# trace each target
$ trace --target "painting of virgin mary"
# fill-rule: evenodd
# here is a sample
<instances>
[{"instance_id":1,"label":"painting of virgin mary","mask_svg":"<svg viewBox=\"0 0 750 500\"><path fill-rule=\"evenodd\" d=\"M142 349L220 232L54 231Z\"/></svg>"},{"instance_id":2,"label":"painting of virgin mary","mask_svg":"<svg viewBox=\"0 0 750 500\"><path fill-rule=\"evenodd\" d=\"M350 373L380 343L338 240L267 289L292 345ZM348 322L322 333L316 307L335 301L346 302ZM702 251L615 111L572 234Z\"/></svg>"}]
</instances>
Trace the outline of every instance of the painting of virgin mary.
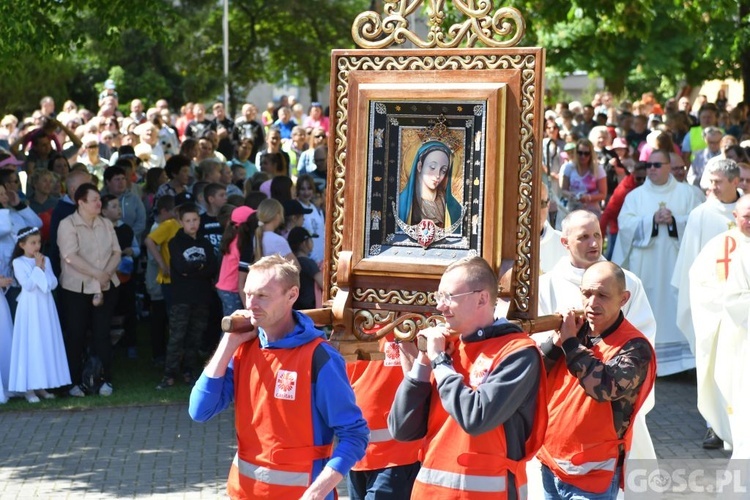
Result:
<instances>
[{"instance_id":1,"label":"painting of virgin mary","mask_svg":"<svg viewBox=\"0 0 750 500\"><path fill-rule=\"evenodd\" d=\"M451 193L451 180L453 164L453 154L450 148L442 142L432 140L424 143L417 152L413 160L408 181L405 187L399 195L399 218L409 225L417 224L423 219L432 220L435 225L441 228L450 228L452 224L459 220L461 216L461 205Z\"/></svg>"}]
</instances>

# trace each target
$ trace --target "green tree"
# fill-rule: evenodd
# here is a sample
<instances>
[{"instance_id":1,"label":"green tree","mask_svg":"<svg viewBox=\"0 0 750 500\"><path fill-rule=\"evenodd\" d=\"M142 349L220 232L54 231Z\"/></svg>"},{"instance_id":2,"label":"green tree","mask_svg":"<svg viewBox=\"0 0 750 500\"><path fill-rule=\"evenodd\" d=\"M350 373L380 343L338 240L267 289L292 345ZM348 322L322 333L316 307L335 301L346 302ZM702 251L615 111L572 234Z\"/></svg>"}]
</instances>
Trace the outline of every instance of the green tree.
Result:
<instances>
[{"instance_id":1,"label":"green tree","mask_svg":"<svg viewBox=\"0 0 750 500\"><path fill-rule=\"evenodd\" d=\"M315 101L317 93L330 74L330 51L336 48L352 48L351 25L357 14L369 6L369 0L243 0L229 3L229 20L230 42L229 67L230 109L236 109L238 93L248 86L261 81L279 82L284 81L307 85ZM220 94L223 88L222 29L222 10L216 9L206 14L205 22L194 28L182 51L184 70L191 72L186 77L186 89L197 91L203 95Z\"/></svg>"},{"instance_id":2,"label":"green tree","mask_svg":"<svg viewBox=\"0 0 750 500\"><path fill-rule=\"evenodd\" d=\"M50 95L60 102L70 97L88 106L96 106L95 83L106 78L110 58L107 54L122 45L128 33L135 28L155 44L167 44L170 40L170 31L162 28L176 18L172 3L167 0L26 0L14 2L0 2L0 61L0 107L10 110L27 112L37 107L41 96Z\"/></svg>"},{"instance_id":3,"label":"green tree","mask_svg":"<svg viewBox=\"0 0 750 500\"><path fill-rule=\"evenodd\" d=\"M524 15L528 29L522 44L528 46L544 46L547 51L547 65L562 74L583 70L603 78L606 87L617 95L634 94L659 89L672 95L684 84L695 86L711 78L742 77L745 83L745 95L750 96L750 0L713 0L709 2L686 2L682 0L633 0L626 2L611 0L573 0L567 3L556 0L512 0L503 4L515 7ZM448 3L447 25L460 19L453 7Z\"/></svg>"},{"instance_id":4,"label":"green tree","mask_svg":"<svg viewBox=\"0 0 750 500\"><path fill-rule=\"evenodd\" d=\"M607 88L616 94L633 93L657 89L678 89L682 84L697 85L709 78L739 77L746 71L750 71L750 61L741 64L742 56L748 49L748 0L715 0L711 2L685 2L678 0L635 0L628 2L609 0L575 0L569 3L552 0L524 0L513 2L526 16L529 27L528 40L547 48L547 63L562 72L584 70L603 77Z\"/></svg>"}]
</instances>

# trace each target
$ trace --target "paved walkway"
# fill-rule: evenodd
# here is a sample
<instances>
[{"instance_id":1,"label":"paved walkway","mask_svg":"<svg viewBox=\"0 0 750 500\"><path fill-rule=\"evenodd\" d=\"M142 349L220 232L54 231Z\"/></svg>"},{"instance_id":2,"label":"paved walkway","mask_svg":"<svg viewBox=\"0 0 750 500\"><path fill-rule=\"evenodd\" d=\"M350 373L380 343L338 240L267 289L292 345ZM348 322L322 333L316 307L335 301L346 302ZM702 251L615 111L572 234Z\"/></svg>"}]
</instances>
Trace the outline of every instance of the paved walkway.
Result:
<instances>
[{"instance_id":1,"label":"paved walkway","mask_svg":"<svg viewBox=\"0 0 750 500\"><path fill-rule=\"evenodd\" d=\"M78 411L48 411L0 412L0 499L101 499L124 498L212 499L224 497L224 483L235 445L233 412L228 411L206 424L192 423L183 405L172 405ZM680 375L656 380L657 405L647 418L659 458L727 459L729 454L723 451L706 451L700 447L706 427L695 408L695 376Z\"/></svg>"}]
</instances>

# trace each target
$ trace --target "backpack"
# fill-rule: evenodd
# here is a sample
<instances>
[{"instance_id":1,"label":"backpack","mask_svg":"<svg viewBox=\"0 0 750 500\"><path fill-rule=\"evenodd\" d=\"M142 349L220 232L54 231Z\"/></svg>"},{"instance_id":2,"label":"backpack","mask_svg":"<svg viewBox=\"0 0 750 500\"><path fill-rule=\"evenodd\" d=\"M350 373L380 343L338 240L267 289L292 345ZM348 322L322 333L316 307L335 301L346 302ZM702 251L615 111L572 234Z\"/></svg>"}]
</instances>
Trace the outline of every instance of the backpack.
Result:
<instances>
[{"instance_id":1,"label":"backpack","mask_svg":"<svg viewBox=\"0 0 750 500\"><path fill-rule=\"evenodd\" d=\"M103 383L103 366L100 359L97 356L88 354L83 366L81 388L88 395L98 394L99 390Z\"/></svg>"}]
</instances>

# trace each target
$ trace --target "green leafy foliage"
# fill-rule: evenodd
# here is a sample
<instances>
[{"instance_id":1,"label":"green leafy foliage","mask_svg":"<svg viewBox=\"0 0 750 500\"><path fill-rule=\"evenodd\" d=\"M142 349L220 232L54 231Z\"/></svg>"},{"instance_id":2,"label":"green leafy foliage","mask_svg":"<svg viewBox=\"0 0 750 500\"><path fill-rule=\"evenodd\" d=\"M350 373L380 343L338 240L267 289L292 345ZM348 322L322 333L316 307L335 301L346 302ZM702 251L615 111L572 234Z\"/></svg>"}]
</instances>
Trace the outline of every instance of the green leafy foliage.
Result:
<instances>
[{"instance_id":1,"label":"green leafy foliage","mask_svg":"<svg viewBox=\"0 0 750 500\"><path fill-rule=\"evenodd\" d=\"M740 60L742 52L748 50L747 15L739 15L744 5L750 5L749 0L714 0L710 2L701 2L674 0L634 0L627 2L611 0L578 0L568 3L555 0L527 0L513 3L527 16L528 28L540 45L547 48L547 63L563 73L582 70L602 77L608 89L619 95L628 94L637 95L648 90L656 90L672 96L682 84L696 85L707 79L741 76Z\"/></svg>"},{"instance_id":2,"label":"green leafy foliage","mask_svg":"<svg viewBox=\"0 0 750 500\"><path fill-rule=\"evenodd\" d=\"M107 77L116 79L121 105L138 96L150 104L164 96L174 105L190 100L210 101L224 93L223 58L222 2L205 0L26 0L0 3L0 109L28 112L37 107L40 97L48 94L61 101L69 97L85 107L95 108L98 92ZM714 0L703 2L688 0L571 0L513 0L495 3L519 8L528 25L522 45L546 47L548 64L559 76L579 69L604 78L606 87L621 96L657 89L668 95L683 84L696 85L708 78L739 77L746 71L750 82L750 0ZM330 50L337 48L352 48L351 23L358 13L371 8L371 0L229 0L229 85L232 110L251 86L263 80L309 86L314 100L330 74ZM446 2L444 28L463 19L450 2Z\"/></svg>"},{"instance_id":3,"label":"green leafy foliage","mask_svg":"<svg viewBox=\"0 0 750 500\"><path fill-rule=\"evenodd\" d=\"M107 78L115 79L121 105L136 97L145 98L147 105L163 97L176 104L190 100L213 100L224 92L222 2L202 0L184 0L177 2L166 0L31 0L0 3L0 61L0 108L28 112L36 108L42 95L50 95L60 101L69 98L86 107L96 109L98 94ZM249 87L260 81L286 82L309 86L315 100L317 91L327 82L330 71L330 50L353 47L350 32L353 17L370 6L368 0L229 0L229 85L232 104L236 104Z\"/></svg>"}]
</instances>

